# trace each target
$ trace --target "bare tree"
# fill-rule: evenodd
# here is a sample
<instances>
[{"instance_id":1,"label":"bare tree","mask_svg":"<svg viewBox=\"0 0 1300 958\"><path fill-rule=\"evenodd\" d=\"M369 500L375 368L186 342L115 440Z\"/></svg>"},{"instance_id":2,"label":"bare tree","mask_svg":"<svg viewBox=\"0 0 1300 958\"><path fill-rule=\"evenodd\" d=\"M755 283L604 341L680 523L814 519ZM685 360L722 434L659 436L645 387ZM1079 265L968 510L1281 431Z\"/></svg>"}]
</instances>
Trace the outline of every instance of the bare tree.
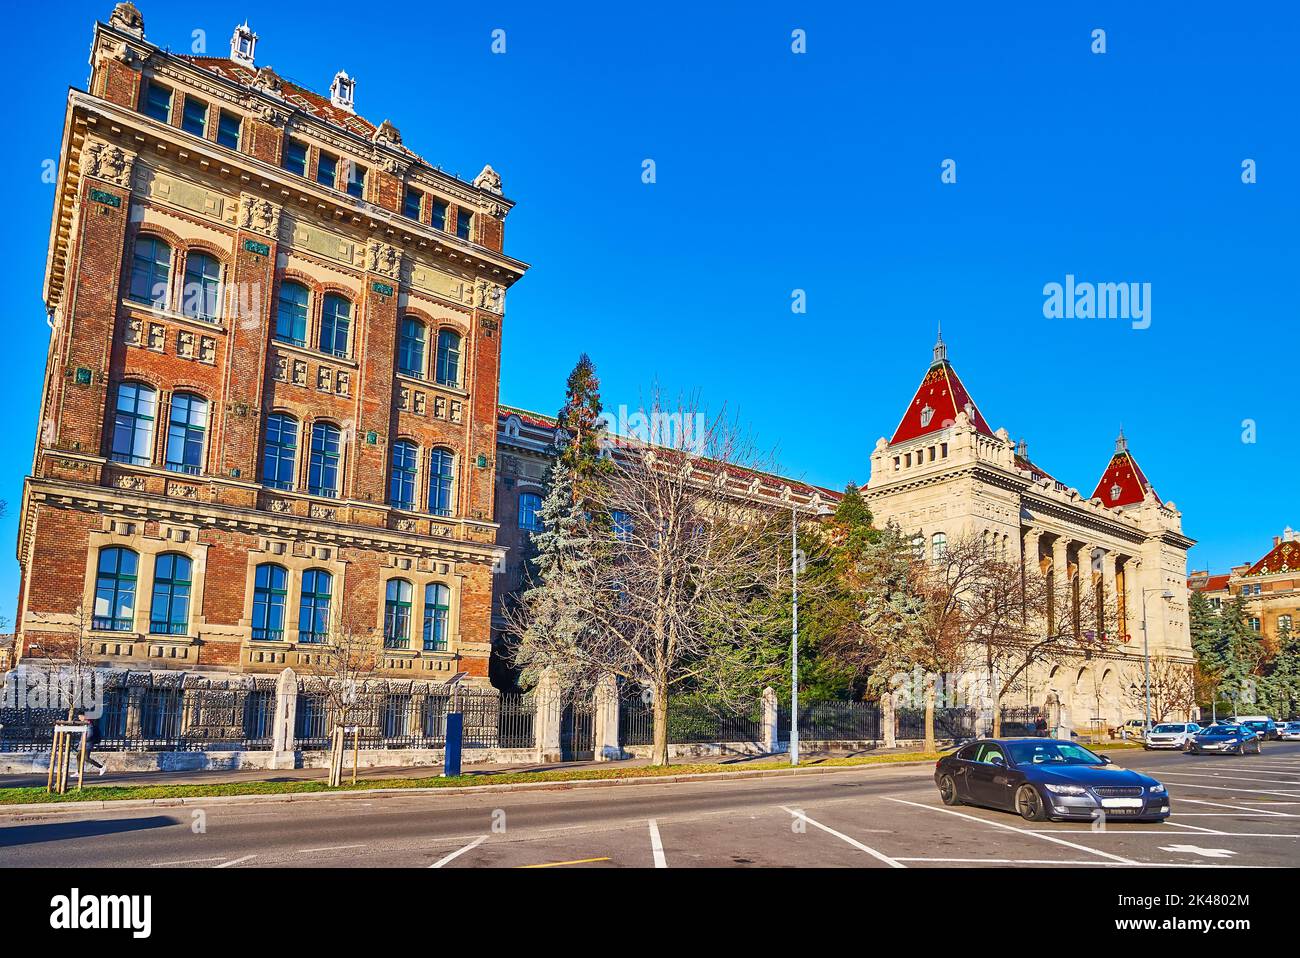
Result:
<instances>
[{"instance_id":1,"label":"bare tree","mask_svg":"<svg viewBox=\"0 0 1300 958\"><path fill-rule=\"evenodd\" d=\"M755 458L732 424L720 417L709 423L689 404L666 408L657 395L643 414L648 422L684 422L689 440L671 448L628 443L615 453L616 466L592 483L584 509L562 510L554 488L542 517L557 526L556 539L540 541L541 580L523 595L511 618L512 654L529 682L549 668L569 687L590 687L609 674L647 688L652 696L654 724L652 761L666 765L669 690L686 685L729 701L752 692L780 670L785 639L774 597L783 553L788 564L788 512L755 501L742 492L754 477Z\"/></svg>"},{"instance_id":2,"label":"bare tree","mask_svg":"<svg viewBox=\"0 0 1300 958\"><path fill-rule=\"evenodd\" d=\"M1158 724L1172 717L1189 718L1197 700L1197 678L1194 668L1190 665L1178 662L1165 656L1153 656L1150 661L1149 677L1151 720L1152 724ZM1124 690L1126 703L1132 708L1145 711L1147 698L1145 677L1139 673L1138 679Z\"/></svg>"},{"instance_id":3,"label":"bare tree","mask_svg":"<svg viewBox=\"0 0 1300 958\"><path fill-rule=\"evenodd\" d=\"M332 722L329 785L341 785L342 775L344 729L358 724L366 706L364 694L365 682L382 668L383 637L377 630L358 627L356 621L346 620L331 628L324 643L310 648L310 660L304 668L313 680L310 690L322 698L326 714Z\"/></svg>"}]
</instances>

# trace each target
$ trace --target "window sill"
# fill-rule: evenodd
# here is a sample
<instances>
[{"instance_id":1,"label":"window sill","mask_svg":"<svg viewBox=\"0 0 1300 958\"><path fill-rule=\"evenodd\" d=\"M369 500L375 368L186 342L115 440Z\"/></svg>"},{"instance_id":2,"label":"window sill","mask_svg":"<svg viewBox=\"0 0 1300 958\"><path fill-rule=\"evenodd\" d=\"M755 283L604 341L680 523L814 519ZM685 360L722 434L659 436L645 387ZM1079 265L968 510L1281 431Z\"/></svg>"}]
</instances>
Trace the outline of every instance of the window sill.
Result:
<instances>
[{"instance_id":1,"label":"window sill","mask_svg":"<svg viewBox=\"0 0 1300 958\"><path fill-rule=\"evenodd\" d=\"M308 346L299 346L293 343L272 337L271 344L274 348L307 358L317 362L325 362L354 369L359 368L356 360L350 357L337 356Z\"/></svg>"},{"instance_id":2,"label":"window sill","mask_svg":"<svg viewBox=\"0 0 1300 958\"><path fill-rule=\"evenodd\" d=\"M123 306L136 313L155 319L182 323L201 330L227 332L227 326L223 318L219 317L211 320L207 320L189 316L180 312L168 309L160 309L150 304L123 297L120 302Z\"/></svg>"},{"instance_id":3,"label":"window sill","mask_svg":"<svg viewBox=\"0 0 1300 958\"><path fill-rule=\"evenodd\" d=\"M463 399L469 399L469 392L460 386L451 386L398 370L395 374L397 380L406 382L423 388L440 390Z\"/></svg>"}]
</instances>

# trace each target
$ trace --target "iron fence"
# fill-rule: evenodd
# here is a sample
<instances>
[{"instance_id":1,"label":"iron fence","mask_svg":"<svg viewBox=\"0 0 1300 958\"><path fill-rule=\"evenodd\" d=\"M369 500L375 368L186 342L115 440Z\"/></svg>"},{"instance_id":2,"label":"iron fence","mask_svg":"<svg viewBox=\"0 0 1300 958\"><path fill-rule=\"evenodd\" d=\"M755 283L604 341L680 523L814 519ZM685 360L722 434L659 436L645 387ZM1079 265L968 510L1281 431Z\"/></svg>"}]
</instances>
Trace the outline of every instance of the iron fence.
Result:
<instances>
[{"instance_id":1,"label":"iron fence","mask_svg":"<svg viewBox=\"0 0 1300 958\"><path fill-rule=\"evenodd\" d=\"M874 703L838 701L800 703L799 712L799 738L811 741L848 741L875 740L880 737L880 710ZM791 726L791 716L789 704L778 706L778 738L788 739Z\"/></svg>"},{"instance_id":2,"label":"iron fence","mask_svg":"<svg viewBox=\"0 0 1300 958\"><path fill-rule=\"evenodd\" d=\"M668 701L667 741L671 744L688 744L726 742L758 742L762 739L761 705L758 699L739 707L698 696L679 696Z\"/></svg>"},{"instance_id":3,"label":"iron fence","mask_svg":"<svg viewBox=\"0 0 1300 958\"><path fill-rule=\"evenodd\" d=\"M978 709L958 707L954 708L935 708L934 713L934 733L937 739L963 739L977 737L986 727L991 729L991 715ZM899 709L896 713L896 736L901 739L923 739L925 735L925 709Z\"/></svg>"}]
</instances>

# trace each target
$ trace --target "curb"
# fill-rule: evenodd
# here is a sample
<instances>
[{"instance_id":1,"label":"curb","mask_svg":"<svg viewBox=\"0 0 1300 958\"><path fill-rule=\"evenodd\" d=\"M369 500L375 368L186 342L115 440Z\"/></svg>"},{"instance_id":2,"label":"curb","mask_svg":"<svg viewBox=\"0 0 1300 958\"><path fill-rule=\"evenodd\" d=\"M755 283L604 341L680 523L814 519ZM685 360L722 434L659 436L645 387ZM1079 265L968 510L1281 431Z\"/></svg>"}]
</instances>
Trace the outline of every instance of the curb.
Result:
<instances>
[{"instance_id":1,"label":"curb","mask_svg":"<svg viewBox=\"0 0 1300 958\"><path fill-rule=\"evenodd\" d=\"M260 794L87 801L81 802L49 802L0 805L0 817L96 810L272 803L380 797L506 793L517 791L552 791L609 786L639 786L663 784L755 779L932 765L933 759L837 766L814 766L794 768L603 779L588 779L510 783L474 786L382 788L274 794Z\"/></svg>"}]
</instances>

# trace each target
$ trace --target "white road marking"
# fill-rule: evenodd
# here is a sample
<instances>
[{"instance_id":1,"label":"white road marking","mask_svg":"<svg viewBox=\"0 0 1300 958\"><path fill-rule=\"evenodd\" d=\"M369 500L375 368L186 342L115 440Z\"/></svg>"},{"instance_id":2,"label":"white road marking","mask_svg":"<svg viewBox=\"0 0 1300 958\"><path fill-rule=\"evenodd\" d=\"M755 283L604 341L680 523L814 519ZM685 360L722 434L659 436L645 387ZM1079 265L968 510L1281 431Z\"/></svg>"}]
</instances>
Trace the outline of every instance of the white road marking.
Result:
<instances>
[{"instance_id":1,"label":"white road marking","mask_svg":"<svg viewBox=\"0 0 1300 958\"><path fill-rule=\"evenodd\" d=\"M299 853L306 854L320 852L368 847L364 844L350 844L344 845L320 847L315 848L299 849Z\"/></svg>"},{"instance_id":2,"label":"white road marking","mask_svg":"<svg viewBox=\"0 0 1300 958\"><path fill-rule=\"evenodd\" d=\"M1170 820L1166 820L1165 825L1169 826L1178 827L1205 833L1218 834L1217 830L1174 821Z\"/></svg>"},{"instance_id":3,"label":"white road marking","mask_svg":"<svg viewBox=\"0 0 1300 958\"><path fill-rule=\"evenodd\" d=\"M465 853L476 847L486 840L489 836L483 835L459 849L451 853L429 866L431 868L440 868Z\"/></svg>"},{"instance_id":4,"label":"white road marking","mask_svg":"<svg viewBox=\"0 0 1300 958\"><path fill-rule=\"evenodd\" d=\"M1298 793L1270 790L1248 789L1230 785L1205 785L1193 783L1173 782L1165 780L1166 787L1183 788L1195 788L1242 793L1273 795L1280 795L1286 797L1296 797Z\"/></svg>"},{"instance_id":5,"label":"white road marking","mask_svg":"<svg viewBox=\"0 0 1300 958\"><path fill-rule=\"evenodd\" d=\"M1215 807L1227 808L1249 813L1254 813L1256 810L1241 806L1203 800L1196 800L1188 798L1179 798L1180 804L1185 803ZM1272 812L1261 809L1257 811L1263 814L1281 817L1296 817L1286 813L1276 812Z\"/></svg>"},{"instance_id":6,"label":"white road marking","mask_svg":"<svg viewBox=\"0 0 1300 958\"><path fill-rule=\"evenodd\" d=\"M906 868L898 860L876 850L858 841L807 816L804 812L784 806L778 806L784 811L825 832L834 836L894 868Z\"/></svg>"},{"instance_id":7,"label":"white road marking","mask_svg":"<svg viewBox=\"0 0 1300 958\"><path fill-rule=\"evenodd\" d=\"M886 796L886 800L956 816L975 822L1046 840L1125 864L1137 864L1133 860L1054 837L1053 835L1027 830L996 821L981 818L963 813L947 808L943 808Z\"/></svg>"},{"instance_id":8,"label":"white road marking","mask_svg":"<svg viewBox=\"0 0 1300 958\"><path fill-rule=\"evenodd\" d=\"M1241 866L1215 865L1199 862L1138 862L1126 863L1092 860L1032 860L998 859L942 858L900 857L897 861L906 862L1000 864L1055 865L1074 867L1079 866L1091 866L1117 868L1129 867L1152 868L1197 868L1201 869L1243 867Z\"/></svg>"},{"instance_id":9,"label":"white road marking","mask_svg":"<svg viewBox=\"0 0 1300 958\"><path fill-rule=\"evenodd\" d=\"M668 868L664 853L660 834L656 820L652 819L649 822L649 829L654 865L655 868Z\"/></svg>"},{"instance_id":10,"label":"white road marking","mask_svg":"<svg viewBox=\"0 0 1300 958\"><path fill-rule=\"evenodd\" d=\"M1229 858L1237 853L1227 849L1207 848L1191 845L1172 845L1170 846L1161 846L1160 850L1174 853L1195 854L1203 857L1218 858Z\"/></svg>"},{"instance_id":11,"label":"white road marking","mask_svg":"<svg viewBox=\"0 0 1300 958\"><path fill-rule=\"evenodd\" d=\"M234 866L257 857L256 854L251 854L236 859L230 860L214 866L216 868L226 868Z\"/></svg>"},{"instance_id":12,"label":"white road marking","mask_svg":"<svg viewBox=\"0 0 1300 958\"><path fill-rule=\"evenodd\" d=\"M1300 782L1261 777L1253 775L1226 775L1218 773L1201 773L1177 771L1170 774L1176 777L1189 777L1206 778L1218 780L1243 781L1254 783L1283 784L1292 787L1300 787Z\"/></svg>"},{"instance_id":13,"label":"white road marking","mask_svg":"<svg viewBox=\"0 0 1300 958\"><path fill-rule=\"evenodd\" d=\"M150 867L162 867L202 863L224 861L223 857L206 858L174 861L153 863Z\"/></svg>"}]
</instances>

